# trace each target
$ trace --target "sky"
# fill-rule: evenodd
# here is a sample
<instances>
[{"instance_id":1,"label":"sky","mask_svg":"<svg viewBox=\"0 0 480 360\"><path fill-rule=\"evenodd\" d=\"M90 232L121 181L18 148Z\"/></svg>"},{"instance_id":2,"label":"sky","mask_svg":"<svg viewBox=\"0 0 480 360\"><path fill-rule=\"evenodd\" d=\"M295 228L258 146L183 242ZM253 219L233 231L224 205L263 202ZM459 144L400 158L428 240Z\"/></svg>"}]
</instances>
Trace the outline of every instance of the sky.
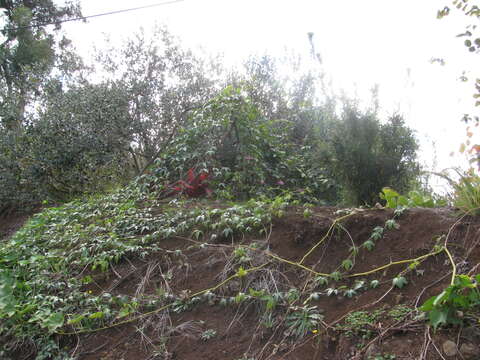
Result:
<instances>
[{"instance_id":1,"label":"sky","mask_svg":"<svg viewBox=\"0 0 480 360\"><path fill-rule=\"evenodd\" d=\"M458 14L439 20L435 17L438 10L449 4L450 0L335 0L186 0L157 7L91 19L86 23L66 23L64 29L82 55L88 58L94 46L101 47L106 33L117 45L143 27L147 33L156 23L165 25L187 47L213 55L222 53L226 64L236 64L251 54L264 54L283 55L286 49L308 57L310 49L307 33L313 32L315 49L321 54L323 70L332 82L334 89L365 100L369 99L372 87L378 84L381 113L385 116L398 112L404 115L409 126L415 129L421 144L420 160L428 167L437 170L459 165L466 166L465 157L458 154L459 145L465 140L465 126L460 120L464 113L471 111L473 102L473 84L459 81L463 71L471 76L478 67L478 54L469 54L461 39L454 37L465 29L465 17ZM162 0L80 0L84 16L158 3ZM444 58L445 66L431 62L431 58ZM457 153L454 157L449 156L452 151Z\"/></svg>"}]
</instances>

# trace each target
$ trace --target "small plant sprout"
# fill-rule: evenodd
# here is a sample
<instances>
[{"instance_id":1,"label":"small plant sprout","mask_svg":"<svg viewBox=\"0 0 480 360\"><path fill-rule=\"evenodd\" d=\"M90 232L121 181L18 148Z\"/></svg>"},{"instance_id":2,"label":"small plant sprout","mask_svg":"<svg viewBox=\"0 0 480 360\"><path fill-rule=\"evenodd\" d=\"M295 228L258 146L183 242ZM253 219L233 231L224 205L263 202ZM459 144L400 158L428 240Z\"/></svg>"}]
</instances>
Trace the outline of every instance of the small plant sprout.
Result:
<instances>
[{"instance_id":1,"label":"small plant sprout","mask_svg":"<svg viewBox=\"0 0 480 360\"><path fill-rule=\"evenodd\" d=\"M375 246L375 244L373 240L370 239L366 241L361 245L369 251L372 251Z\"/></svg>"},{"instance_id":2,"label":"small plant sprout","mask_svg":"<svg viewBox=\"0 0 480 360\"><path fill-rule=\"evenodd\" d=\"M241 266L240 266L236 273L236 276L240 278L246 277L245 276L249 273Z\"/></svg>"},{"instance_id":3,"label":"small plant sprout","mask_svg":"<svg viewBox=\"0 0 480 360\"><path fill-rule=\"evenodd\" d=\"M327 288L326 290L326 294L327 296L338 295L338 289L334 288Z\"/></svg>"},{"instance_id":4,"label":"small plant sprout","mask_svg":"<svg viewBox=\"0 0 480 360\"><path fill-rule=\"evenodd\" d=\"M242 246L238 246L240 247L236 247L233 253L234 255L235 260L239 262L240 263L247 263L251 261L251 259L248 255L248 253L247 248L246 248Z\"/></svg>"},{"instance_id":5,"label":"small plant sprout","mask_svg":"<svg viewBox=\"0 0 480 360\"><path fill-rule=\"evenodd\" d=\"M328 285L328 278L324 276L316 276L314 280L317 285L319 286L323 286Z\"/></svg>"},{"instance_id":6,"label":"small plant sprout","mask_svg":"<svg viewBox=\"0 0 480 360\"><path fill-rule=\"evenodd\" d=\"M290 288L292 289L289 289L286 295L286 299L290 304L300 299L300 294L299 290L295 288Z\"/></svg>"},{"instance_id":7,"label":"small plant sprout","mask_svg":"<svg viewBox=\"0 0 480 360\"><path fill-rule=\"evenodd\" d=\"M401 206L399 207L394 210L394 217L397 218L403 215L408 208L405 206Z\"/></svg>"},{"instance_id":8,"label":"small plant sprout","mask_svg":"<svg viewBox=\"0 0 480 360\"><path fill-rule=\"evenodd\" d=\"M374 281L373 279L370 283L370 287L373 288L377 288L380 284L379 280L374 279Z\"/></svg>"},{"instance_id":9,"label":"small plant sprout","mask_svg":"<svg viewBox=\"0 0 480 360\"><path fill-rule=\"evenodd\" d=\"M301 338L316 329L321 320L323 320L323 316L319 312L316 306L308 307L304 306L302 307L291 307L292 311L287 317L286 322L287 328L288 326L287 333L291 336L293 336L297 338Z\"/></svg>"},{"instance_id":10,"label":"small plant sprout","mask_svg":"<svg viewBox=\"0 0 480 360\"><path fill-rule=\"evenodd\" d=\"M347 298L351 298L356 295L357 295L357 293L355 289L346 289L344 292L344 296L349 297Z\"/></svg>"},{"instance_id":11,"label":"small plant sprout","mask_svg":"<svg viewBox=\"0 0 480 360\"><path fill-rule=\"evenodd\" d=\"M243 302L249 298L250 297L246 294L242 292L239 292L235 297L234 299L235 303L239 304Z\"/></svg>"},{"instance_id":12,"label":"small plant sprout","mask_svg":"<svg viewBox=\"0 0 480 360\"><path fill-rule=\"evenodd\" d=\"M337 282L341 280L343 276L342 275L339 271L334 271L336 272L332 272L329 276L331 279Z\"/></svg>"},{"instance_id":13,"label":"small plant sprout","mask_svg":"<svg viewBox=\"0 0 480 360\"><path fill-rule=\"evenodd\" d=\"M383 227L378 226L374 228L370 237L372 240L376 241L381 239L383 235L384 229Z\"/></svg>"},{"instance_id":14,"label":"small plant sprout","mask_svg":"<svg viewBox=\"0 0 480 360\"><path fill-rule=\"evenodd\" d=\"M400 228L400 226L394 219L390 219L385 222L385 228L389 230L398 229Z\"/></svg>"},{"instance_id":15,"label":"small plant sprout","mask_svg":"<svg viewBox=\"0 0 480 360\"><path fill-rule=\"evenodd\" d=\"M203 235L203 231L199 230L200 229L195 229L192 233L192 237L193 237L197 240L199 240Z\"/></svg>"},{"instance_id":16,"label":"small plant sprout","mask_svg":"<svg viewBox=\"0 0 480 360\"><path fill-rule=\"evenodd\" d=\"M349 270L353 268L353 261L350 259L346 259L342 261L342 267L346 270L348 271Z\"/></svg>"},{"instance_id":17,"label":"small plant sprout","mask_svg":"<svg viewBox=\"0 0 480 360\"><path fill-rule=\"evenodd\" d=\"M304 218L308 218L312 216L313 212L312 209L313 205L311 204L305 204L304 207L303 216Z\"/></svg>"},{"instance_id":18,"label":"small plant sprout","mask_svg":"<svg viewBox=\"0 0 480 360\"><path fill-rule=\"evenodd\" d=\"M359 251L359 247L355 246L351 246L349 250L353 256L357 255Z\"/></svg>"},{"instance_id":19,"label":"small plant sprout","mask_svg":"<svg viewBox=\"0 0 480 360\"><path fill-rule=\"evenodd\" d=\"M217 332L213 329L206 329L200 336L200 338L204 341L206 341L216 336L217 334Z\"/></svg>"},{"instance_id":20,"label":"small plant sprout","mask_svg":"<svg viewBox=\"0 0 480 360\"><path fill-rule=\"evenodd\" d=\"M394 286L401 289L402 288L407 284L408 284L408 282L406 278L402 276L396 276L392 281L393 286Z\"/></svg>"},{"instance_id":21,"label":"small plant sprout","mask_svg":"<svg viewBox=\"0 0 480 360\"><path fill-rule=\"evenodd\" d=\"M353 287L354 290L358 290L357 291L365 288L366 284L365 280L356 280Z\"/></svg>"}]
</instances>

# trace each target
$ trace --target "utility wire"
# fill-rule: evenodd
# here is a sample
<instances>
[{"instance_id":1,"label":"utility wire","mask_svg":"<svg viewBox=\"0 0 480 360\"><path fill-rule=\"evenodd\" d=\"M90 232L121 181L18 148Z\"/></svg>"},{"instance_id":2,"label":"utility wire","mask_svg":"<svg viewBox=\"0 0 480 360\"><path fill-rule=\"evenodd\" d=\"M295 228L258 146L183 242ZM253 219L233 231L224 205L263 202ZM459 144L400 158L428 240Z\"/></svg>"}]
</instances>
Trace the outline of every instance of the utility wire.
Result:
<instances>
[{"instance_id":1,"label":"utility wire","mask_svg":"<svg viewBox=\"0 0 480 360\"><path fill-rule=\"evenodd\" d=\"M26 26L21 26L13 28L9 28L8 30L14 31L22 29L36 28L45 26L50 25L55 25L67 22L77 21L82 20L116 14L129 12L139 10L167 5L178 3L185 1L186 0L170 0L172 1L167 1L159 3L132 8L113 11L97 14L92 15L73 18L51 22L46 23L34 24Z\"/></svg>"}]
</instances>

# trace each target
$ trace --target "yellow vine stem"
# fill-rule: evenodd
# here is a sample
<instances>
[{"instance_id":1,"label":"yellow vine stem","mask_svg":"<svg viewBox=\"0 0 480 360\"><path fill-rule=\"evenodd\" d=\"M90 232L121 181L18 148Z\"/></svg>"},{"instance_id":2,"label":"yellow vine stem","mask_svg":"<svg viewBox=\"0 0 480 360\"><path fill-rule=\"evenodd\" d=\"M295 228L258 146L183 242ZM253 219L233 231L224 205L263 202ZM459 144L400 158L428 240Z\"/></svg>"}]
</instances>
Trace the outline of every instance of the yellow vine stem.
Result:
<instances>
[{"instance_id":1,"label":"yellow vine stem","mask_svg":"<svg viewBox=\"0 0 480 360\"><path fill-rule=\"evenodd\" d=\"M122 321L106 326L94 329L85 329L77 331L71 332L65 332L57 331L56 334L69 336L74 335L97 332L109 329L130 323L152 315L160 312L172 306L174 303L170 303L152 311L144 313L132 318ZM189 296L188 298L192 298L217 289L239 276L238 274L234 274L216 285L210 288L199 291ZM256 267L245 270L247 274L261 269L267 266L271 262L268 262Z\"/></svg>"},{"instance_id":2,"label":"yellow vine stem","mask_svg":"<svg viewBox=\"0 0 480 360\"><path fill-rule=\"evenodd\" d=\"M374 269L370 270L366 272L353 274L346 276L348 278L355 277L366 276L371 274L385 269L395 265L398 265L406 263L412 263L417 262L421 260L423 260L431 256L434 256L442 252L446 248L442 248L438 250L421 256L413 259L402 260L389 263Z\"/></svg>"},{"instance_id":3,"label":"yellow vine stem","mask_svg":"<svg viewBox=\"0 0 480 360\"><path fill-rule=\"evenodd\" d=\"M457 270L456 265L450 252L446 246L444 246L443 249L446 253L449 258L450 262L452 266L452 270L451 285L454 285L454 283L456 275Z\"/></svg>"},{"instance_id":4,"label":"yellow vine stem","mask_svg":"<svg viewBox=\"0 0 480 360\"><path fill-rule=\"evenodd\" d=\"M336 224L345 219L358 213L354 211L351 213L343 216L336 219L332 222L332 224L325 235L307 252L297 264L302 264L310 254L324 242L326 238L330 235Z\"/></svg>"},{"instance_id":5,"label":"yellow vine stem","mask_svg":"<svg viewBox=\"0 0 480 360\"><path fill-rule=\"evenodd\" d=\"M329 276L329 274L317 272L314 270L308 267L301 264L301 262L294 262L280 257L270 252L265 252L267 256L279 261L282 262L298 267L315 275L320 276Z\"/></svg>"}]
</instances>

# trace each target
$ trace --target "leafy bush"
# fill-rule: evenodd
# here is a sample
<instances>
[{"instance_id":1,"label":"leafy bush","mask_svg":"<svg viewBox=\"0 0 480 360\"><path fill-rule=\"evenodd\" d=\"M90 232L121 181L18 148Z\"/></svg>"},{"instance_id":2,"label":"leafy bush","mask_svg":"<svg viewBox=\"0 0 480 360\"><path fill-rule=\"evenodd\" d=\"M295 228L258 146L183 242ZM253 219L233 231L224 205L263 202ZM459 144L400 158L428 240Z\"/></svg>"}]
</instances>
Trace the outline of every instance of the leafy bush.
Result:
<instances>
[{"instance_id":1,"label":"leafy bush","mask_svg":"<svg viewBox=\"0 0 480 360\"><path fill-rule=\"evenodd\" d=\"M278 193L286 188L306 197L319 197L328 192L331 183L324 169L311 163L308 154L311 150L307 146L299 148L287 139L292 125L287 121L265 119L240 88L228 87L199 110L193 112L186 126L180 130L178 135L159 157L146 180L152 182L158 189L162 189L165 181L173 181L184 178L188 169L195 168L199 171L209 172L212 176L212 188L219 197L234 197L247 198L261 194Z\"/></svg>"},{"instance_id":2,"label":"leafy bush","mask_svg":"<svg viewBox=\"0 0 480 360\"><path fill-rule=\"evenodd\" d=\"M379 200L378 195L381 189L386 186L391 186L402 191L408 190L411 181L418 175L419 167L416 161L416 151L418 146L412 130L405 125L403 118L398 115L390 117L385 124L381 124L374 113L362 113L352 105L347 105L344 110L341 121L334 123L331 144L333 159L332 163L336 177L344 188L346 201L355 204L372 204Z\"/></svg>"},{"instance_id":3,"label":"leafy bush","mask_svg":"<svg viewBox=\"0 0 480 360\"><path fill-rule=\"evenodd\" d=\"M429 208L445 206L448 203L445 199L433 196L427 194L423 194L419 191L415 190L408 192L408 196L401 195L391 188L385 187L380 194L380 198L386 202L385 207L395 209L399 207L424 207Z\"/></svg>"},{"instance_id":4,"label":"leafy bush","mask_svg":"<svg viewBox=\"0 0 480 360\"><path fill-rule=\"evenodd\" d=\"M117 184L130 175L133 168L128 161L128 151L130 142L134 139L128 129L128 123L120 110L126 108L126 104L119 89L103 85L74 88L65 93L56 93L55 102L47 104L37 120L18 131L0 130L0 200L2 204L21 205L38 202L46 198L56 200L67 200L82 193L100 191L110 184ZM128 135L121 135L124 130Z\"/></svg>"},{"instance_id":5,"label":"leafy bush","mask_svg":"<svg viewBox=\"0 0 480 360\"><path fill-rule=\"evenodd\" d=\"M426 312L430 322L435 330L442 325L459 325L473 313L478 313L480 302L480 291L478 287L480 283L480 274L475 276L461 275L456 276L453 284L448 287L441 293L428 299L420 308L420 310ZM478 315L474 315L472 319L478 319Z\"/></svg>"}]
</instances>

